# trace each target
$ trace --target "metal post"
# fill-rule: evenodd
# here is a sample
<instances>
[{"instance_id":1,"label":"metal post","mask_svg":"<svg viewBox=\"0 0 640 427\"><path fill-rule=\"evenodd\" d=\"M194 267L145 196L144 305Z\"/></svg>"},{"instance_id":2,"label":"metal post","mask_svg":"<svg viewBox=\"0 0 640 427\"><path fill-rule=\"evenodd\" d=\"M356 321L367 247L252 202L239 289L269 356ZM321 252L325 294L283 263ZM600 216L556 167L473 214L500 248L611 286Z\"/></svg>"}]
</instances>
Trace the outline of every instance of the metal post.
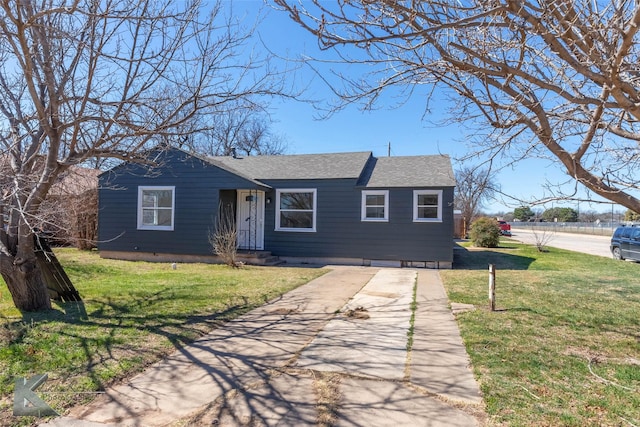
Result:
<instances>
[{"instance_id":1,"label":"metal post","mask_svg":"<svg viewBox=\"0 0 640 427\"><path fill-rule=\"evenodd\" d=\"M495 265L493 264L489 264L489 293L490 309L491 311L495 311Z\"/></svg>"}]
</instances>

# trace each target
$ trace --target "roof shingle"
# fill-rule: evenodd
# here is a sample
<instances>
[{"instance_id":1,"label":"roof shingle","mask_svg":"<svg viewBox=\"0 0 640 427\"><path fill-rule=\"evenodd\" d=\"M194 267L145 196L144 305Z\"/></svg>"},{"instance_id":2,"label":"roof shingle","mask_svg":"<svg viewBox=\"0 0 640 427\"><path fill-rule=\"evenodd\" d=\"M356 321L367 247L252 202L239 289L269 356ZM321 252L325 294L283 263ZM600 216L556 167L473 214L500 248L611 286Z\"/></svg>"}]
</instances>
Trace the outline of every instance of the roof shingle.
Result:
<instances>
[{"instance_id":1,"label":"roof shingle","mask_svg":"<svg viewBox=\"0 0 640 427\"><path fill-rule=\"evenodd\" d=\"M246 157L218 156L205 158L213 164L222 166L226 169L249 179L257 180L274 179L334 179L347 178L358 179L371 156L371 152L355 152L350 153L313 154L295 155L247 156Z\"/></svg>"},{"instance_id":2,"label":"roof shingle","mask_svg":"<svg viewBox=\"0 0 640 427\"><path fill-rule=\"evenodd\" d=\"M369 187L454 187L456 183L449 156L445 155L428 155L423 156L411 156L381 157L376 159L376 163L370 176L367 181L360 183L364 186Z\"/></svg>"}]
</instances>

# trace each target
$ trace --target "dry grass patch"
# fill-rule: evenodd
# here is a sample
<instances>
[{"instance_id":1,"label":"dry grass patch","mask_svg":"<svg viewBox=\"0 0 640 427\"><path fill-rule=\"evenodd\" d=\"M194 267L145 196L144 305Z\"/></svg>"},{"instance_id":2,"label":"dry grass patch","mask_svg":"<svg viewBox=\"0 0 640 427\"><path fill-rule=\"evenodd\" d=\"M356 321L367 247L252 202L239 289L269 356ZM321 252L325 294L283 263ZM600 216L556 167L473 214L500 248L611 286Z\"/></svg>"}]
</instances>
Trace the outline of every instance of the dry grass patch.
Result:
<instances>
[{"instance_id":1,"label":"dry grass patch","mask_svg":"<svg viewBox=\"0 0 640 427\"><path fill-rule=\"evenodd\" d=\"M314 380L313 385L316 396L318 417L318 427L326 427L333 426L337 420L337 413L341 397L340 385L341 381L341 375L336 373L313 371L313 376Z\"/></svg>"}]
</instances>

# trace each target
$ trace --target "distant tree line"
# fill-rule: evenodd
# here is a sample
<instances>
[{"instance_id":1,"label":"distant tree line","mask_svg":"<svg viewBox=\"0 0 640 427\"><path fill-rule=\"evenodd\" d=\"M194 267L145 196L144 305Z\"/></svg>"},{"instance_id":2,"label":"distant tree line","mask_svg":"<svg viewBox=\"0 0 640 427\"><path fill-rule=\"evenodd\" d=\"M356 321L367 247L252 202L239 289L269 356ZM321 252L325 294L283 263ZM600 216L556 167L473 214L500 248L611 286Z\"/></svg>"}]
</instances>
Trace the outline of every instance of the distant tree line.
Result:
<instances>
[{"instance_id":1,"label":"distant tree line","mask_svg":"<svg viewBox=\"0 0 640 427\"><path fill-rule=\"evenodd\" d=\"M507 221L534 222L598 222L622 221L631 222L640 222L640 214L629 209L624 212L598 212L594 210L581 210L568 207L554 207L545 210L539 209L534 210L531 206L522 206L515 208L513 212L500 212L489 214L483 211L484 204L494 198L495 193L499 190L499 186L494 175L490 170L475 166L465 165L456 170L455 174L457 183L454 200L455 208L460 211L463 222L463 232L466 236L469 225L480 217L493 217Z\"/></svg>"},{"instance_id":2,"label":"distant tree line","mask_svg":"<svg viewBox=\"0 0 640 427\"><path fill-rule=\"evenodd\" d=\"M517 208L512 212L497 215L508 221L535 222L535 221L556 222L596 222L598 221L607 222L612 220L612 212L599 212L592 210L579 211L569 207L555 207L544 210L535 210L528 206L522 206ZM635 222L640 221L640 214L631 210L627 210L623 213L618 211L613 213L613 218L617 221L630 221Z\"/></svg>"}]
</instances>

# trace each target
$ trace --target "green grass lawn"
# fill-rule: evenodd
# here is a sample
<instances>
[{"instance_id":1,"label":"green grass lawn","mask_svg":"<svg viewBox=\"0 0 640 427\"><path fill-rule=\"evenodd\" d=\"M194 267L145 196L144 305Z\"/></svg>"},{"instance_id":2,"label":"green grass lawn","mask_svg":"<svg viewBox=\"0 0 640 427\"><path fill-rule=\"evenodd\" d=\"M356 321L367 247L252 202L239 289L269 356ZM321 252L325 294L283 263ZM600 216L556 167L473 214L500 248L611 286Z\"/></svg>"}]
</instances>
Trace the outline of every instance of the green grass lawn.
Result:
<instances>
[{"instance_id":1,"label":"green grass lawn","mask_svg":"<svg viewBox=\"0 0 640 427\"><path fill-rule=\"evenodd\" d=\"M631 263L550 248L548 252L540 253L533 247L505 241L499 249L470 249L457 251L455 270L441 272L450 301L474 304L478 309L456 316L487 406L490 425L525 426L640 426L640 263ZM496 312L489 311L488 292L488 267L490 263L496 265Z\"/></svg>"},{"instance_id":2,"label":"green grass lawn","mask_svg":"<svg viewBox=\"0 0 640 427\"><path fill-rule=\"evenodd\" d=\"M470 249L457 252L455 269L441 272L451 302L473 303L478 309L457 316L460 328L483 392L491 425L526 426L640 426L640 263L622 262L550 248L549 252L539 254L535 248L506 241L500 249ZM84 299L83 304L55 305L55 311L23 317L14 307L5 285L0 283L0 425L28 425L33 419L12 417L14 378L47 373L50 379L37 391L58 412L92 398L91 393L138 372L149 364L225 322L325 272L317 269L246 267L237 271L221 265L180 264L175 271L167 264L102 260L95 254L62 249L56 253ZM496 264L497 312L488 311L488 263Z\"/></svg>"},{"instance_id":3,"label":"green grass lawn","mask_svg":"<svg viewBox=\"0 0 640 427\"><path fill-rule=\"evenodd\" d=\"M174 271L169 264L119 261L100 259L96 252L80 252L74 249L62 249L55 252L83 299L82 303L54 304L55 311L23 315L15 309L5 284L0 279L0 425L28 425L34 419L12 416L14 382L16 378L48 373L49 380L37 391L57 412L91 398L91 392L102 390L109 384L138 372L163 356L201 336L208 331L326 272L321 269L277 267L244 267L236 270L223 265L179 264Z\"/></svg>"}]
</instances>

